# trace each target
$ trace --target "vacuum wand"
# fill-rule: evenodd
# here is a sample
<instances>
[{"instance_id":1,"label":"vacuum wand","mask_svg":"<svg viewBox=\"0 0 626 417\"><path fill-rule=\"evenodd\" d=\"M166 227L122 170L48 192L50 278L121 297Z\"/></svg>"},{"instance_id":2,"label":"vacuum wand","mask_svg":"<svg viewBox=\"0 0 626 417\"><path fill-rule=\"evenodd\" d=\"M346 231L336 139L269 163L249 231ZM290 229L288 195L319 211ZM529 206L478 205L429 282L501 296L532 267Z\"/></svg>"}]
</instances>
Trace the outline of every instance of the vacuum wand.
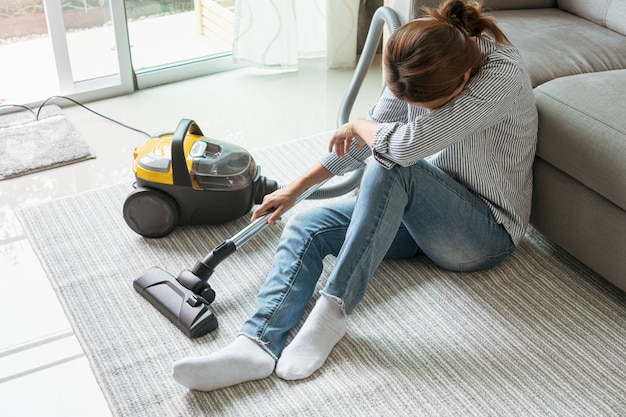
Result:
<instances>
[{"instance_id":1,"label":"vacuum wand","mask_svg":"<svg viewBox=\"0 0 626 417\"><path fill-rule=\"evenodd\" d=\"M189 271L184 271L179 275L178 280L184 286L208 301L209 304L213 301L215 294L208 284L207 281L214 271L215 267L268 225L267 221L271 213L269 213L252 222L242 230L223 242L212 250ZM296 198L295 205L307 198L320 188L327 181L323 181L307 189L300 195ZM207 290L210 292L208 295Z\"/></svg>"},{"instance_id":2,"label":"vacuum wand","mask_svg":"<svg viewBox=\"0 0 626 417\"><path fill-rule=\"evenodd\" d=\"M264 229L268 225L267 220L272 213L268 213L252 222L246 227L230 238L238 249L240 247L244 244L257 233ZM302 194L297 197L294 206L310 196L327 181L323 181L305 190Z\"/></svg>"},{"instance_id":3,"label":"vacuum wand","mask_svg":"<svg viewBox=\"0 0 626 417\"><path fill-rule=\"evenodd\" d=\"M267 220L270 214L266 214L252 222L239 232L220 244L212 250L190 270L184 270L176 277L156 266L147 270L133 282L134 289L139 293L190 338L202 336L218 327L217 319L208 306L212 303L215 297L215 292L210 286L207 281L212 274L216 266L268 225ZM308 197L325 183L322 182L308 189L297 198L295 204Z\"/></svg>"}]
</instances>

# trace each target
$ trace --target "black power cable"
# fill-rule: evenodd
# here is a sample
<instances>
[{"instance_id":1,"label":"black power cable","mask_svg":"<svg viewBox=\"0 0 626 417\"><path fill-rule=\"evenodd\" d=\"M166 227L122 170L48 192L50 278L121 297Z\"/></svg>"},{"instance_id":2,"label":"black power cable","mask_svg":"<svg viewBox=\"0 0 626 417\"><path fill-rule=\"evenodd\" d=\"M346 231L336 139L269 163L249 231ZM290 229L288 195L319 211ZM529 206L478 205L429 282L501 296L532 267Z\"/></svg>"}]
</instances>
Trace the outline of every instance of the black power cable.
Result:
<instances>
[{"instance_id":1,"label":"black power cable","mask_svg":"<svg viewBox=\"0 0 626 417\"><path fill-rule=\"evenodd\" d=\"M123 127L145 135L152 138L152 135L144 131L127 125L119 121L97 112L95 110L91 109L79 102L71 98L64 96L51 96L44 100L41 105L39 105L36 112L32 109L26 106L17 104L6 104L0 105L0 107L16 107L24 109L30 112L35 116L35 120L39 120L40 113L43 107L49 102L56 99L62 99L67 100L98 116L117 124Z\"/></svg>"}]
</instances>

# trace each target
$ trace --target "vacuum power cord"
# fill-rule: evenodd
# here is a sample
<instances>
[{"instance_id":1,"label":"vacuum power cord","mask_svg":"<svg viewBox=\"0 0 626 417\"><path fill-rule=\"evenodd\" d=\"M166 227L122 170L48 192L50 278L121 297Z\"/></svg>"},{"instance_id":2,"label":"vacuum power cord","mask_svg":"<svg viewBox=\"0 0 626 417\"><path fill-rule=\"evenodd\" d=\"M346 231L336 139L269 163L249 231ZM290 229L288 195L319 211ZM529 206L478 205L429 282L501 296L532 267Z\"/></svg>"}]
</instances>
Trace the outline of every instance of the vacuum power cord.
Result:
<instances>
[{"instance_id":1,"label":"vacuum power cord","mask_svg":"<svg viewBox=\"0 0 626 417\"><path fill-rule=\"evenodd\" d=\"M41 111L45 105L53 100L58 99L63 99L71 102L96 115L123 127L142 134L148 137L154 136L140 129L132 127L112 118L102 114L69 97L65 96L51 96L44 100L35 110L27 106L18 104L6 104L0 105L0 107L15 107L24 109L32 113L36 121L38 121L40 116Z\"/></svg>"}]
</instances>

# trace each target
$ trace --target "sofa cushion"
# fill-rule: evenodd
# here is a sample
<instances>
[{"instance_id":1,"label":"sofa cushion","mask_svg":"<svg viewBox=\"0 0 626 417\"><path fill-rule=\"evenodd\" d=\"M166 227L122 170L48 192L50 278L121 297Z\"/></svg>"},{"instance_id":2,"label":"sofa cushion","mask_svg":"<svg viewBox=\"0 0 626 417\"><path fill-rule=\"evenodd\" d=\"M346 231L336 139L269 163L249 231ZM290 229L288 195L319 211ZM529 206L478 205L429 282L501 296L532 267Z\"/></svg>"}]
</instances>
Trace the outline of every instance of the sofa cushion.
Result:
<instances>
[{"instance_id":1,"label":"sofa cushion","mask_svg":"<svg viewBox=\"0 0 626 417\"><path fill-rule=\"evenodd\" d=\"M495 11L492 14L510 41L519 48L529 70L534 87L557 77L585 73L604 71L626 68L626 39L623 35L562 10L549 8L543 9Z\"/></svg>"},{"instance_id":2,"label":"sofa cushion","mask_svg":"<svg viewBox=\"0 0 626 417\"><path fill-rule=\"evenodd\" d=\"M623 209L626 209L626 115L623 111L626 107L626 70L604 72L578 75L560 78L546 83L536 88L535 93L539 115L539 138L537 150L537 156L546 161Z\"/></svg>"}]
</instances>

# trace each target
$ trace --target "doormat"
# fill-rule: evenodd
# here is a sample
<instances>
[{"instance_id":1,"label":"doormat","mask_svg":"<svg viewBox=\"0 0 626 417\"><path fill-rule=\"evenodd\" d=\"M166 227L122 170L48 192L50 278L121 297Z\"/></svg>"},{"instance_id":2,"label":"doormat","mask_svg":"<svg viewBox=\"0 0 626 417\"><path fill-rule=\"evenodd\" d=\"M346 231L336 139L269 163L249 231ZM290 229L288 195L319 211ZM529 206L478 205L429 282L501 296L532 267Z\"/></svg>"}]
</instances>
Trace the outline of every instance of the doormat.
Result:
<instances>
[{"instance_id":1,"label":"doormat","mask_svg":"<svg viewBox=\"0 0 626 417\"><path fill-rule=\"evenodd\" d=\"M95 158L89 147L75 128L66 118L60 108L54 104L42 107L38 120L32 112L26 110L0 116L0 180L4 180L69 164Z\"/></svg>"}]
</instances>

